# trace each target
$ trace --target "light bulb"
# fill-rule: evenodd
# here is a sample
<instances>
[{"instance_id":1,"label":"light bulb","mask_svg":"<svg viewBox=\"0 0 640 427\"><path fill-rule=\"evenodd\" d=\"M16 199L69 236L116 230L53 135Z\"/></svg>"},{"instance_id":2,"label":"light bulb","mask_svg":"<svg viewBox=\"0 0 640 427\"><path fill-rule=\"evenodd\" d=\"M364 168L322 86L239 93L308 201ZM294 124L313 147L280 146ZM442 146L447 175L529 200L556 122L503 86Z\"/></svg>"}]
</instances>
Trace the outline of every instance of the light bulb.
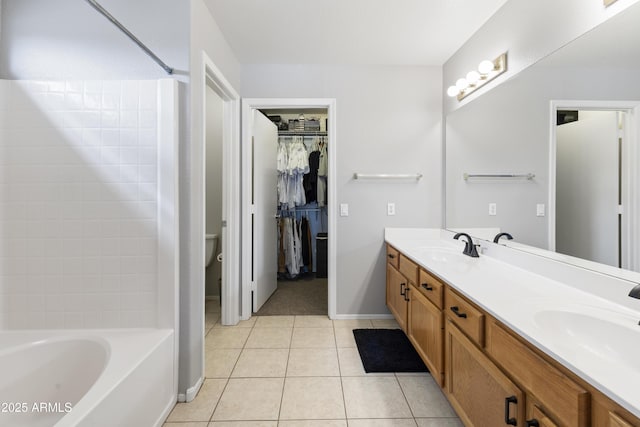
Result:
<instances>
[{"instance_id":1,"label":"light bulb","mask_svg":"<svg viewBox=\"0 0 640 427\"><path fill-rule=\"evenodd\" d=\"M479 81L481 77L479 73L475 71L471 71L466 75L466 79L470 85L474 85Z\"/></svg>"},{"instance_id":2,"label":"light bulb","mask_svg":"<svg viewBox=\"0 0 640 427\"><path fill-rule=\"evenodd\" d=\"M488 60L484 60L478 65L478 70L481 75L486 75L493 71L495 67L493 62Z\"/></svg>"},{"instance_id":3,"label":"light bulb","mask_svg":"<svg viewBox=\"0 0 640 427\"><path fill-rule=\"evenodd\" d=\"M453 85L447 89L447 95L451 97L454 97L458 95L460 91L457 86Z\"/></svg>"},{"instance_id":4,"label":"light bulb","mask_svg":"<svg viewBox=\"0 0 640 427\"><path fill-rule=\"evenodd\" d=\"M461 91L465 90L469 85L469 84L466 79L462 78L461 78L456 81L456 87Z\"/></svg>"}]
</instances>

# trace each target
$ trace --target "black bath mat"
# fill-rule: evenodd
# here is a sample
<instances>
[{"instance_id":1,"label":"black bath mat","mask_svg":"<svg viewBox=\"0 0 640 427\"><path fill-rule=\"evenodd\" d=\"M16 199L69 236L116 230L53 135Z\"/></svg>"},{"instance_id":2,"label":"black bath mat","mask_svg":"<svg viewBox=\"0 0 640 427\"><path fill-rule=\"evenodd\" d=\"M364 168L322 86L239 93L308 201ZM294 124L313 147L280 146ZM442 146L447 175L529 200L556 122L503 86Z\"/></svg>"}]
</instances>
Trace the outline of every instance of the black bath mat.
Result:
<instances>
[{"instance_id":1,"label":"black bath mat","mask_svg":"<svg viewBox=\"0 0 640 427\"><path fill-rule=\"evenodd\" d=\"M428 370L408 339L403 331L399 329L354 329L353 332L358 349L366 373L381 372L428 372Z\"/></svg>"}]
</instances>

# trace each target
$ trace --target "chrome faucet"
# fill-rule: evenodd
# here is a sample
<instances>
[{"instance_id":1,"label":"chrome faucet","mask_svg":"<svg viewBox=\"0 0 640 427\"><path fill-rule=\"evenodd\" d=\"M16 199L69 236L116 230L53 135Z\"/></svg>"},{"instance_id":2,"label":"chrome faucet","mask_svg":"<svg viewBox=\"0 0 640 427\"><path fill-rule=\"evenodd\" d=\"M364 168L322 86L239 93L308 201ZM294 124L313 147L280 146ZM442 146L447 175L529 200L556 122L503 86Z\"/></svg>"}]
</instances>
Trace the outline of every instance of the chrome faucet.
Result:
<instances>
[{"instance_id":1,"label":"chrome faucet","mask_svg":"<svg viewBox=\"0 0 640 427\"><path fill-rule=\"evenodd\" d=\"M509 240L513 240L513 238L511 234L504 232L503 232L496 235L493 240L494 243L498 243L500 238L504 236L506 238Z\"/></svg>"},{"instance_id":2,"label":"chrome faucet","mask_svg":"<svg viewBox=\"0 0 640 427\"><path fill-rule=\"evenodd\" d=\"M638 284L630 291L629 296L638 299L640 299L640 284Z\"/></svg>"},{"instance_id":3,"label":"chrome faucet","mask_svg":"<svg viewBox=\"0 0 640 427\"><path fill-rule=\"evenodd\" d=\"M466 237L465 246L464 251L463 249L463 254L467 255L471 257L479 257L476 247L473 243L472 237L465 233L457 233L453 238L457 240L462 236Z\"/></svg>"}]
</instances>

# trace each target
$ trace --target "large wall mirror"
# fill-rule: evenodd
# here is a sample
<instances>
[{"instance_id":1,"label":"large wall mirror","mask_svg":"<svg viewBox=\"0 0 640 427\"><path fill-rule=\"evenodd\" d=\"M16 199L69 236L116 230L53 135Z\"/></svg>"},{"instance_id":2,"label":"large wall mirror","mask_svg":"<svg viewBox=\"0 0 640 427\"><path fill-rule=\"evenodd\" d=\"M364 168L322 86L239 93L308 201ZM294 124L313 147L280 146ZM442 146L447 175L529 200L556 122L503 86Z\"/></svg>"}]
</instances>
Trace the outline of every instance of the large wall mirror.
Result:
<instances>
[{"instance_id":1,"label":"large wall mirror","mask_svg":"<svg viewBox=\"0 0 640 427\"><path fill-rule=\"evenodd\" d=\"M495 88L446 116L446 228L496 228L512 234L514 247L525 245L571 256L562 259L583 259L631 270L640 271L640 179L639 107L640 101L640 3L634 5Z\"/></svg>"}]
</instances>

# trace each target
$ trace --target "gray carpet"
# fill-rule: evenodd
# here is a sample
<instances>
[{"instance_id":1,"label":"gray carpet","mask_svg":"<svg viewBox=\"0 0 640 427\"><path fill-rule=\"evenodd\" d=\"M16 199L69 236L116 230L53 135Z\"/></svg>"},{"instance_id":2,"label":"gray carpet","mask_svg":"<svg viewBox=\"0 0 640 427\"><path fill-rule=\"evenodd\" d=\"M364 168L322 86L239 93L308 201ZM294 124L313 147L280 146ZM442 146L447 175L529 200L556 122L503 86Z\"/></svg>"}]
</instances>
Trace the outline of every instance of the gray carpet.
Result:
<instances>
[{"instance_id":1,"label":"gray carpet","mask_svg":"<svg viewBox=\"0 0 640 427\"><path fill-rule=\"evenodd\" d=\"M328 313L327 284L327 279L319 279L311 277L297 280L279 280L277 289L255 315L261 316L278 315L325 315Z\"/></svg>"}]
</instances>

